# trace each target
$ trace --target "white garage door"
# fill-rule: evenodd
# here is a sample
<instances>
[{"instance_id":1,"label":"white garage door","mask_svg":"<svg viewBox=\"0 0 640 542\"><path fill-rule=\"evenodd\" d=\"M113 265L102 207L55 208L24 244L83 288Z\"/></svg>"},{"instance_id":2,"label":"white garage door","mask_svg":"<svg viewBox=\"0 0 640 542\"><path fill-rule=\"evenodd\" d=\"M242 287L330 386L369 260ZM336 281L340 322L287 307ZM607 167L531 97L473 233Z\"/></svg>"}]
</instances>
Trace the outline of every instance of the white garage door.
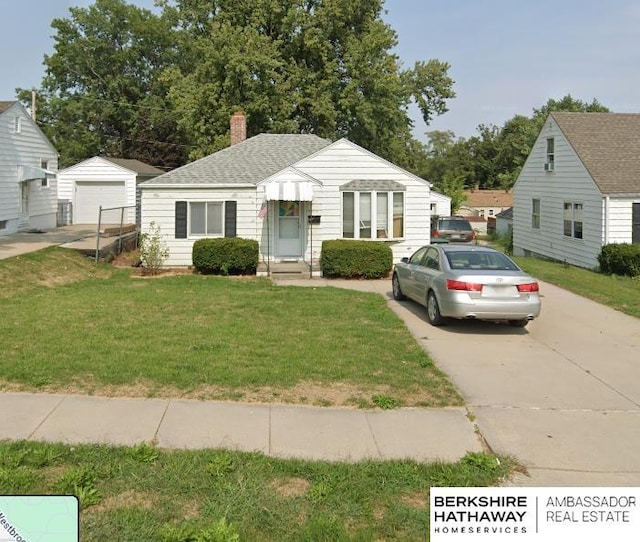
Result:
<instances>
[{"instance_id":1,"label":"white garage door","mask_svg":"<svg viewBox=\"0 0 640 542\"><path fill-rule=\"evenodd\" d=\"M108 182L104 181L84 182L77 181L76 184L74 215L73 222L76 224L98 224L99 207L108 208L122 206L126 205L125 190L125 182ZM120 213L115 211L103 212L102 223L109 223L114 222L114 216L118 215L118 223Z\"/></svg>"}]
</instances>

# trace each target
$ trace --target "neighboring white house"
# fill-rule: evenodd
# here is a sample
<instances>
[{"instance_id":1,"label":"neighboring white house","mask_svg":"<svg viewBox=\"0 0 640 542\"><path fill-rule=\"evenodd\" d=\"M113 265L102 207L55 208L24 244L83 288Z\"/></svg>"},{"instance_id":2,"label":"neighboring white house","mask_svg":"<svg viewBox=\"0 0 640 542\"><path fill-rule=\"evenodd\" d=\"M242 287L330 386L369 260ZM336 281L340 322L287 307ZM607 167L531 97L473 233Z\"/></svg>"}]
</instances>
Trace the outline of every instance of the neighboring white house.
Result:
<instances>
[{"instance_id":1,"label":"neighboring white house","mask_svg":"<svg viewBox=\"0 0 640 542\"><path fill-rule=\"evenodd\" d=\"M58 153L32 119L27 110L17 101L0 101L0 235L24 231L54 228L56 224L57 201L55 172L57 171Z\"/></svg>"},{"instance_id":2,"label":"neighboring white house","mask_svg":"<svg viewBox=\"0 0 640 542\"><path fill-rule=\"evenodd\" d=\"M235 236L258 240L262 262L304 262L316 266L319 260L322 241L336 239L369 239L389 242L395 261L414 252L420 246L430 242L430 184L424 180L345 139L333 142L308 134L262 134L238 142L220 151L142 184L142 231L147 231L153 221L159 226L170 253L165 266L192 266L192 247L195 240L205 237Z\"/></svg>"},{"instance_id":3,"label":"neighboring white house","mask_svg":"<svg viewBox=\"0 0 640 542\"><path fill-rule=\"evenodd\" d=\"M101 219L102 224L120 222L122 210L117 207L128 207L124 212L123 218L126 223L139 223L139 192L137 187L140 183L160 175L164 172L138 160L97 156L86 160L58 172L58 186L57 195L61 208L70 207L66 222L74 224L98 224L100 206L105 210Z\"/></svg>"},{"instance_id":4,"label":"neighboring white house","mask_svg":"<svg viewBox=\"0 0 640 542\"><path fill-rule=\"evenodd\" d=\"M640 114L590 113L573 113L557 112L548 117L514 187L514 254L519 255L540 255L585 268L597 268L602 245L612 243L640 243Z\"/></svg>"},{"instance_id":5,"label":"neighboring white house","mask_svg":"<svg viewBox=\"0 0 640 542\"><path fill-rule=\"evenodd\" d=\"M444 217L451 216L451 198L443 194L436 192L432 190L430 193L431 202L430 205L430 211L432 218L433 216Z\"/></svg>"}]
</instances>

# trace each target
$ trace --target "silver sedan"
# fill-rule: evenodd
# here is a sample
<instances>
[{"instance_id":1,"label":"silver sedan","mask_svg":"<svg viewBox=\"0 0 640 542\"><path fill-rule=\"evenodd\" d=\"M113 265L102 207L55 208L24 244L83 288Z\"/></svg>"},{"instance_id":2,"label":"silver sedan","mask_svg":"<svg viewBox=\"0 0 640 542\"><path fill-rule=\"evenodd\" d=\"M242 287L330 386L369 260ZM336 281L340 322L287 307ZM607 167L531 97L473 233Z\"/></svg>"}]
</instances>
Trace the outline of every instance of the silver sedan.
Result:
<instances>
[{"instance_id":1,"label":"silver sedan","mask_svg":"<svg viewBox=\"0 0 640 542\"><path fill-rule=\"evenodd\" d=\"M394 299L400 301L409 298L425 306L429 322L435 326L443 325L447 318L488 320L505 320L512 326L523 327L540 314L541 307L538 282L524 272L509 258L501 252L487 247L439 244L421 247L410 258L405 258L394 266L392 281Z\"/></svg>"}]
</instances>

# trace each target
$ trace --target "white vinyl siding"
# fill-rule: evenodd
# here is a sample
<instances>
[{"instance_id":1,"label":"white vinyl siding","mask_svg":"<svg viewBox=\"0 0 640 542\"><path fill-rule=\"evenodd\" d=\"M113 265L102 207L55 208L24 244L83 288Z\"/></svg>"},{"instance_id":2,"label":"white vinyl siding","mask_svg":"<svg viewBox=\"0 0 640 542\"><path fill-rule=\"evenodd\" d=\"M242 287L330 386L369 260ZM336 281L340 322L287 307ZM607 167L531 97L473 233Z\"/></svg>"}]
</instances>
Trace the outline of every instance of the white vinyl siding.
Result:
<instances>
[{"instance_id":1,"label":"white vinyl siding","mask_svg":"<svg viewBox=\"0 0 640 542\"><path fill-rule=\"evenodd\" d=\"M548 119L521 171L514 188L514 254L519 255L539 255L587 268L598 267L597 257L601 250L603 235L603 197L584 166L552 119ZM564 235L564 202L582 203L582 239ZM543 166L547 159L547 138L554 138L554 176L545 172ZM540 201L540 230L532 227L532 202L535 198Z\"/></svg>"},{"instance_id":2,"label":"white vinyl siding","mask_svg":"<svg viewBox=\"0 0 640 542\"><path fill-rule=\"evenodd\" d=\"M607 202L605 198L603 201L603 215L609 219L603 222L604 231L603 238L605 243L632 243L632 237L633 203L640 203L640 196L636 198L619 198L613 197L609 198L607 211Z\"/></svg>"},{"instance_id":3,"label":"white vinyl siding","mask_svg":"<svg viewBox=\"0 0 640 542\"><path fill-rule=\"evenodd\" d=\"M421 246L430 243L430 191L428 182L418 178L375 155L345 140L340 140L312 156L296 164L296 168L321 182L322 186L316 190L312 204L313 214L321 215L321 228L314 228L313 239L313 255L310 254L308 244L305 258L308 262L312 256L314 263L320 256L320 247L323 240L339 239L343 237L343 194L339 187L355 180L395 181L405 186L406 190L402 192L404 201L403 234L400 241L389 244L393 252L394 261L411 254Z\"/></svg>"},{"instance_id":4,"label":"white vinyl siding","mask_svg":"<svg viewBox=\"0 0 640 542\"><path fill-rule=\"evenodd\" d=\"M184 239L175 239L175 201L186 201L188 205L200 202L204 204L214 202L237 201L237 211L236 235L243 238L256 239L266 247L266 230L267 218L262 219L258 218L258 213L262 203L262 197L258 198L256 188L225 188L209 189L205 188L145 187L141 184L141 229L143 233L149 231L150 222L155 221L159 227L161 236L169 248L169 256L165 263L166 267L187 267L192 266L192 249L194 241L203 235L189 235ZM272 229L274 212L270 205L269 218Z\"/></svg>"},{"instance_id":5,"label":"white vinyl siding","mask_svg":"<svg viewBox=\"0 0 640 542\"><path fill-rule=\"evenodd\" d=\"M0 222L5 222L5 228L1 229L0 234L14 233L20 229L48 229L56 226L56 217L57 205L55 176L51 176L47 187L42 186L42 179L18 182L18 165L40 168L42 160L46 160L50 171L57 171L57 152L32 120L27 112L20 104L16 103L0 115ZM24 189L28 194L28 215L21 221L20 214L20 203L21 185L26 185ZM20 119L20 133L14 131L16 116Z\"/></svg>"}]
</instances>

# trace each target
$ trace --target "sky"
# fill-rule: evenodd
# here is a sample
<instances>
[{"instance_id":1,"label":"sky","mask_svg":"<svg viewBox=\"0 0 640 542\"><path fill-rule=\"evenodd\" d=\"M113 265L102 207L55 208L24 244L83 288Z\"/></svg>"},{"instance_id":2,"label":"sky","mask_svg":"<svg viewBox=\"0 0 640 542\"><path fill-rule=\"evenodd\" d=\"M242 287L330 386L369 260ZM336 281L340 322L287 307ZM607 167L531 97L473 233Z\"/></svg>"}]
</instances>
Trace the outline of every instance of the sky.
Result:
<instances>
[{"instance_id":1,"label":"sky","mask_svg":"<svg viewBox=\"0 0 640 542\"><path fill-rule=\"evenodd\" d=\"M414 121L414 135L425 142L428 131L446 130L465 138L475 135L480 124L501 126L517 114L529 116L550 99L560 99L568 94L585 102L596 100L614 112L640 113L640 3L635 0L610 0L603 2L583 0L385 0L383 19L397 32L398 42L395 52L406 69L419 60L437 59L450 65L449 74L453 79L456 97L448 102L449 111L425 126L416 107L409 112ZM0 34L0 100L14 100L16 88L38 88L44 75L43 58L53 53L51 21L55 18L68 18L70 7L88 7L92 0L0 0L3 28ZM128 0L139 7L153 8L153 0Z\"/></svg>"}]
</instances>

